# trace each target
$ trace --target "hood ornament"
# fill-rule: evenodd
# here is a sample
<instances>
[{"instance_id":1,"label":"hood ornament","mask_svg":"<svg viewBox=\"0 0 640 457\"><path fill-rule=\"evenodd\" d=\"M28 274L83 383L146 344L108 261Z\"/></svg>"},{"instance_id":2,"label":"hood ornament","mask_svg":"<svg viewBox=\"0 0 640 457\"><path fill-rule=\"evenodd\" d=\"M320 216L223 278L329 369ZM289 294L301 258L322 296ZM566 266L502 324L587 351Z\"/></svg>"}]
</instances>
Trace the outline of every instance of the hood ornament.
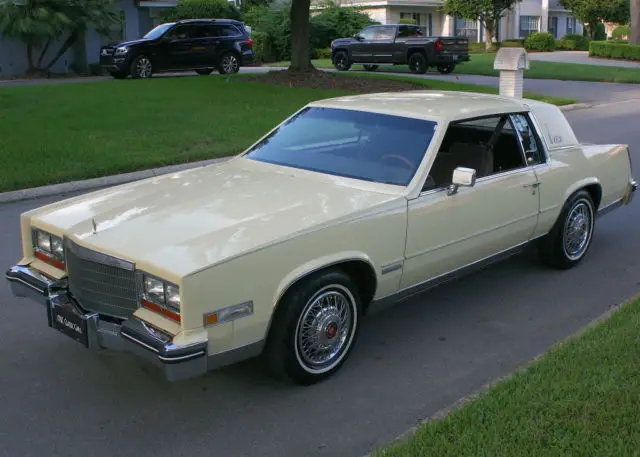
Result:
<instances>
[{"instance_id":1,"label":"hood ornament","mask_svg":"<svg viewBox=\"0 0 640 457\"><path fill-rule=\"evenodd\" d=\"M97 225L94 218L92 218L93 234L96 234L97 232Z\"/></svg>"}]
</instances>

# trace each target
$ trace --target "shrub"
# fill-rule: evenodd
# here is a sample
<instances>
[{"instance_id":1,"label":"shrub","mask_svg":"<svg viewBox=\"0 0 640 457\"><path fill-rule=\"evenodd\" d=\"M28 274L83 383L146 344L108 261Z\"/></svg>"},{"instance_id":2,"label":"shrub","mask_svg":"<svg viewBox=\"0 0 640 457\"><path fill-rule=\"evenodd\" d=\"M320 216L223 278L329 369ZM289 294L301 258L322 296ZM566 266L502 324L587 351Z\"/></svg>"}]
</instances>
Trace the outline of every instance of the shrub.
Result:
<instances>
[{"instance_id":1,"label":"shrub","mask_svg":"<svg viewBox=\"0 0 640 457\"><path fill-rule=\"evenodd\" d=\"M617 27L612 31L612 37L617 40L625 39L629 37L631 30L629 25L621 25Z\"/></svg>"},{"instance_id":2,"label":"shrub","mask_svg":"<svg viewBox=\"0 0 640 457\"><path fill-rule=\"evenodd\" d=\"M331 49L329 48L320 48L316 49L316 58L321 59L330 59L331 57Z\"/></svg>"},{"instance_id":3,"label":"shrub","mask_svg":"<svg viewBox=\"0 0 640 457\"><path fill-rule=\"evenodd\" d=\"M332 5L310 19L311 27L311 42L319 48L328 47L334 39L352 36L364 28L377 22L372 20L369 15L360 11L355 8L344 6L334 6Z\"/></svg>"},{"instance_id":4,"label":"shrub","mask_svg":"<svg viewBox=\"0 0 640 457\"><path fill-rule=\"evenodd\" d=\"M555 39L551 33L540 33L536 32L531 34L525 39L525 43L524 45L527 50L542 51L551 51L555 50Z\"/></svg>"},{"instance_id":5,"label":"shrub","mask_svg":"<svg viewBox=\"0 0 640 457\"><path fill-rule=\"evenodd\" d=\"M590 40L586 37L582 35L576 34L568 34L559 39L556 43L556 48L566 50L587 51L589 48L589 44Z\"/></svg>"},{"instance_id":6,"label":"shrub","mask_svg":"<svg viewBox=\"0 0 640 457\"><path fill-rule=\"evenodd\" d=\"M254 52L255 59L259 62L264 62L275 61L274 57L270 55L270 50L269 37L267 33L256 31L252 31L251 38L253 45L252 47Z\"/></svg>"},{"instance_id":7,"label":"shrub","mask_svg":"<svg viewBox=\"0 0 640 457\"><path fill-rule=\"evenodd\" d=\"M252 39L254 42L254 48L259 45L262 62L286 60L290 59L291 41L290 3L285 3L276 8L270 8L263 5L253 6L246 11L243 16L243 21L252 28ZM261 43L256 44L254 39L256 35Z\"/></svg>"},{"instance_id":8,"label":"shrub","mask_svg":"<svg viewBox=\"0 0 640 457\"><path fill-rule=\"evenodd\" d=\"M240 12L234 5L226 0L179 0L175 8L168 8L163 14L163 20L168 21L173 21L182 19L203 18L221 18L240 19Z\"/></svg>"},{"instance_id":9,"label":"shrub","mask_svg":"<svg viewBox=\"0 0 640 457\"><path fill-rule=\"evenodd\" d=\"M622 59L640 61L640 45L634 45L603 41L591 41L589 49L589 55L595 57L599 57L617 59Z\"/></svg>"}]
</instances>

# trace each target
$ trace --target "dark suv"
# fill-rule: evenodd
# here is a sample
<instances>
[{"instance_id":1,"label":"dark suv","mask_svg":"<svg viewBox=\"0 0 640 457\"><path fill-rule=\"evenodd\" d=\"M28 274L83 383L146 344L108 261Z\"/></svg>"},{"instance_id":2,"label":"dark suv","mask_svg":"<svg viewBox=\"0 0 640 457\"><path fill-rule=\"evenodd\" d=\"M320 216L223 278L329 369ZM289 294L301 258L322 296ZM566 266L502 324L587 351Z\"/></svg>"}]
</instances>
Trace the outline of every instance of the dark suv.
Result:
<instances>
[{"instance_id":1,"label":"dark suv","mask_svg":"<svg viewBox=\"0 0 640 457\"><path fill-rule=\"evenodd\" d=\"M216 68L221 74L236 73L240 67L254 64L252 42L246 28L242 22L230 19L193 19L161 24L150 31L141 39L111 44L100 49L100 66L116 78L126 78L129 74L134 78L149 78L154 73L163 72L193 70L202 75L208 75Z\"/></svg>"}]
</instances>

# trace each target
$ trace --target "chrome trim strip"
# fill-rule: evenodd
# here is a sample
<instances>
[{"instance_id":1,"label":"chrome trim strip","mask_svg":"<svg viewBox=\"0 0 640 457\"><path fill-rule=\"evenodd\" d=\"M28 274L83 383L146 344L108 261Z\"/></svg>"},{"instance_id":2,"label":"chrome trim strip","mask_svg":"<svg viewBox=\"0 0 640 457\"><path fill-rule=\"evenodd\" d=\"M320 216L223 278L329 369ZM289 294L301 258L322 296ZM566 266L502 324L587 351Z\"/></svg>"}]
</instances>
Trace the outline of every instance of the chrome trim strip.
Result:
<instances>
[{"instance_id":1,"label":"chrome trim strip","mask_svg":"<svg viewBox=\"0 0 640 457\"><path fill-rule=\"evenodd\" d=\"M200 357L206 354L207 353L203 350L195 353L182 356L170 357L162 356L158 356L158 358L164 362L173 362L184 361L199 357Z\"/></svg>"},{"instance_id":2,"label":"chrome trim strip","mask_svg":"<svg viewBox=\"0 0 640 457\"><path fill-rule=\"evenodd\" d=\"M523 251L526 246L537 239L547 235L543 234L524 242L468 264L437 276L429 278L374 300L377 304L383 301L391 300L396 296L398 301L403 300L449 281L456 278L467 274L468 272L477 270L515 255Z\"/></svg>"},{"instance_id":3,"label":"chrome trim strip","mask_svg":"<svg viewBox=\"0 0 640 457\"><path fill-rule=\"evenodd\" d=\"M384 275L399 270L403 268L403 264L401 263L394 263L396 264L392 264L385 266L384 265L381 269L381 274Z\"/></svg>"},{"instance_id":4,"label":"chrome trim strip","mask_svg":"<svg viewBox=\"0 0 640 457\"><path fill-rule=\"evenodd\" d=\"M622 206L623 206L624 201L624 197L614 201L605 206L600 208L596 213L596 218L597 218L601 217Z\"/></svg>"},{"instance_id":5,"label":"chrome trim strip","mask_svg":"<svg viewBox=\"0 0 640 457\"><path fill-rule=\"evenodd\" d=\"M531 213L525 216L511 220L506 223L499 226L495 226L472 234L465 237L441 244L423 251L418 252L406 257L406 261L429 253L452 245L458 243L460 243L475 237L480 236L489 232L495 231L530 218L534 218L538 216L538 211L534 212L536 213ZM533 226L532 230L536 228Z\"/></svg>"},{"instance_id":6,"label":"chrome trim strip","mask_svg":"<svg viewBox=\"0 0 640 457\"><path fill-rule=\"evenodd\" d=\"M18 277L12 277L8 275L5 275L7 280L10 281L14 282L18 282L45 296L47 292L46 290L39 288L35 285L31 284L28 282Z\"/></svg>"},{"instance_id":7,"label":"chrome trim strip","mask_svg":"<svg viewBox=\"0 0 640 457\"><path fill-rule=\"evenodd\" d=\"M160 352L155 348L131 336L126 333L121 331L120 333L122 337L123 337L157 354Z\"/></svg>"}]
</instances>

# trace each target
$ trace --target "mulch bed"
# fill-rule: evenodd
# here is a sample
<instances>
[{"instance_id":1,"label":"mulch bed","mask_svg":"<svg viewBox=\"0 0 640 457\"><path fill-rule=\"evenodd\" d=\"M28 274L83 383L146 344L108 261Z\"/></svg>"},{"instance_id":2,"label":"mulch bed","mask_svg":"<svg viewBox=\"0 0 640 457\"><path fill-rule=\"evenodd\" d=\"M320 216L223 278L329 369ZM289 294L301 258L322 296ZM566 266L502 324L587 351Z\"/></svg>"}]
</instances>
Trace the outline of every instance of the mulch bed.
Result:
<instances>
[{"instance_id":1,"label":"mulch bed","mask_svg":"<svg viewBox=\"0 0 640 457\"><path fill-rule=\"evenodd\" d=\"M394 92L412 90L423 90L428 88L424 85L404 81L382 78L358 76L352 76L327 72L319 70L314 70L307 72L294 72L287 70L276 70L262 74L249 76L244 80L293 87L301 87L319 89L332 89L360 93Z\"/></svg>"}]
</instances>

